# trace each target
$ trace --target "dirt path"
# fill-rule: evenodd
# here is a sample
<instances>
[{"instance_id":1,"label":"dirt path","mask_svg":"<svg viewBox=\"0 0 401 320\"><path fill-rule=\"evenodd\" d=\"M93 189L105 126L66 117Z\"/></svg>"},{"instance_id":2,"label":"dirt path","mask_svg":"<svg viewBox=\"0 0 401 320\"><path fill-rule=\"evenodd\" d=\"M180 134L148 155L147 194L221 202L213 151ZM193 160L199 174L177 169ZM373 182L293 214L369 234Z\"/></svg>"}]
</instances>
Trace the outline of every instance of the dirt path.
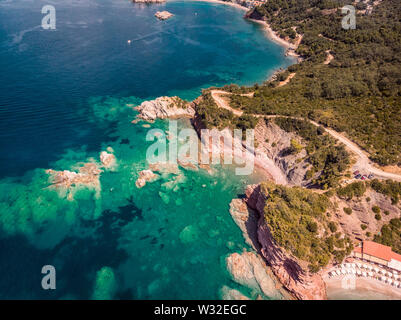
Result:
<instances>
[{"instance_id":1,"label":"dirt path","mask_svg":"<svg viewBox=\"0 0 401 320\"><path fill-rule=\"evenodd\" d=\"M328 65L334 58L334 57L330 52L330 50L327 50L326 52L327 56L324 62L323 63L323 64Z\"/></svg>"},{"instance_id":2,"label":"dirt path","mask_svg":"<svg viewBox=\"0 0 401 320\"><path fill-rule=\"evenodd\" d=\"M374 174L376 178L391 179L398 181L401 181L401 175L384 171L376 167L374 163L369 159L369 154L363 150L356 144L349 139L343 134L329 128L325 128L325 131L337 140L344 144L349 151L354 154L356 161L352 168L352 171L359 170L363 174ZM232 93L221 90L211 90L211 94L216 103L218 107L226 109L231 111L234 115L241 116L243 113L243 111L231 108L227 100L225 100L219 95L228 95ZM296 117L292 117L277 115L263 115L253 114L254 117L261 118L270 118L285 117L300 120L307 120L312 124L316 126L321 126L316 122L308 119ZM244 96L253 97L253 93L241 94Z\"/></svg>"},{"instance_id":3,"label":"dirt path","mask_svg":"<svg viewBox=\"0 0 401 320\"><path fill-rule=\"evenodd\" d=\"M281 87L289 83L292 78L297 74L295 73L290 73L287 78L283 81L280 82L277 86L277 87Z\"/></svg>"}]
</instances>

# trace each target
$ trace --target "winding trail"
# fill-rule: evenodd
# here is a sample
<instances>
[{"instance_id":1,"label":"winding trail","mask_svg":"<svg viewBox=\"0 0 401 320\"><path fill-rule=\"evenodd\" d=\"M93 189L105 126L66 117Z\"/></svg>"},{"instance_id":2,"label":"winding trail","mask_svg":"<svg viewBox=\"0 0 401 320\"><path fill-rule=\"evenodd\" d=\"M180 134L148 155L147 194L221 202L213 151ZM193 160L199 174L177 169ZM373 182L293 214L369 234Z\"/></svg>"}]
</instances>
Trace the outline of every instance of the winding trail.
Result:
<instances>
[{"instance_id":1,"label":"winding trail","mask_svg":"<svg viewBox=\"0 0 401 320\"><path fill-rule=\"evenodd\" d=\"M369 154L363 150L356 144L349 139L343 134L329 128L325 127L324 130L337 140L345 145L347 149L355 156L355 162L352 167L352 171L359 170L363 174L374 174L376 178L387 179L392 179L401 182L401 175L384 171L377 167L369 158ZM233 94L222 90L211 90L211 95L218 107L223 108L232 112L237 116L241 116L244 111L235 109L230 106L228 101L220 96ZM301 120L306 120L316 126L322 126L314 121L306 118L276 115L268 115L250 114L257 118L272 118L283 117ZM240 94L243 96L253 97L254 93Z\"/></svg>"}]
</instances>

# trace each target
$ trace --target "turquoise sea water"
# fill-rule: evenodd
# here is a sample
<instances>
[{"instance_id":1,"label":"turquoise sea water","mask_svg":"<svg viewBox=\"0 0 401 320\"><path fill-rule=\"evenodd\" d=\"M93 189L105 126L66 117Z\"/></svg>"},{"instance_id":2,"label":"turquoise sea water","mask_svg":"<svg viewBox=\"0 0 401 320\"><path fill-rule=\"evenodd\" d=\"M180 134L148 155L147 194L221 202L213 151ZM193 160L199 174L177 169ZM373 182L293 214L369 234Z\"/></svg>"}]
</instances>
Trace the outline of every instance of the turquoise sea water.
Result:
<instances>
[{"instance_id":1,"label":"turquoise sea water","mask_svg":"<svg viewBox=\"0 0 401 320\"><path fill-rule=\"evenodd\" d=\"M154 299L218 299L223 285L238 289L255 298L258 293L237 286L226 272L225 257L229 254L247 248L240 231L230 217L228 206L232 198L243 193L245 184L259 181L258 175L239 177L228 167L215 167L212 174L203 170L193 171L181 168L178 172L164 174L159 180L138 189L135 184L139 171L148 168L145 156L150 143L144 139L149 129L131 122L136 116L131 106L162 95L176 95L191 100L200 94L201 88L232 83L247 85L265 80L275 69L289 65L292 61L284 57L282 48L266 39L260 26L244 20L242 11L226 6L200 2L180 1L154 5L137 5L125 0L97 1L93 0L56 2L57 31L45 31L40 28L42 1L28 2L17 0L0 3L0 298L78 299L103 298ZM43 169L72 170L84 162L98 161L100 152L109 147L113 149L118 162L117 170L103 172L100 178L101 192L78 187L71 199L49 187L48 176ZM41 288L41 267L48 264L54 265L57 271L57 289L46 291ZM160 22L153 16L156 11L165 9L175 14L171 20ZM150 127L168 130L168 121L156 121ZM179 127L189 127L189 122L181 120Z\"/></svg>"}]
</instances>

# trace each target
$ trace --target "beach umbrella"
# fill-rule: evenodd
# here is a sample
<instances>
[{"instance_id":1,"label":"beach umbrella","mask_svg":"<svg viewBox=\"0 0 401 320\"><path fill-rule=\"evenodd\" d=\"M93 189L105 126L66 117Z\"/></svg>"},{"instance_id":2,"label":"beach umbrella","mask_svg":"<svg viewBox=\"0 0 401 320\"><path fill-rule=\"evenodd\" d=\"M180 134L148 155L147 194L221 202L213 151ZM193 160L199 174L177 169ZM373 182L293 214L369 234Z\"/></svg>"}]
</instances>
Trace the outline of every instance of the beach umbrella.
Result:
<instances>
[{"instance_id":1,"label":"beach umbrella","mask_svg":"<svg viewBox=\"0 0 401 320\"><path fill-rule=\"evenodd\" d=\"M337 275L340 275L341 273L339 269L338 269L335 271Z\"/></svg>"},{"instance_id":2,"label":"beach umbrella","mask_svg":"<svg viewBox=\"0 0 401 320\"><path fill-rule=\"evenodd\" d=\"M362 274L365 278L367 275L367 273L366 272L362 272Z\"/></svg>"},{"instance_id":3,"label":"beach umbrella","mask_svg":"<svg viewBox=\"0 0 401 320\"><path fill-rule=\"evenodd\" d=\"M353 263L350 265L354 268L357 266L355 265L357 264Z\"/></svg>"},{"instance_id":4,"label":"beach umbrella","mask_svg":"<svg viewBox=\"0 0 401 320\"><path fill-rule=\"evenodd\" d=\"M391 277L394 275L390 272L387 272L387 274L390 278Z\"/></svg>"},{"instance_id":5,"label":"beach umbrella","mask_svg":"<svg viewBox=\"0 0 401 320\"><path fill-rule=\"evenodd\" d=\"M368 266L365 264L363 264L363 268L368 269Z\"/></svg>"},{"instance_id":6,"label":"beach umbrella","mask_svg":"<svg viewBox=\"0 0 401 320\"><path fill-rule=\"evenodd\" d=\"M373 270L373 267L370 265L368 265L368 269L371 270Z\"/></svg>"},{"instance_id":7,"label":"beach umbrella","mask_svg":"<svg viewBox=\"0 0 401 320\"><path fill-rule=\"evenodd\" d=\"M381 276L380 279L385 282L386 282L387 278L385 276Z\"/></svg>"},{"instance_id":8,"label":"beach umbrella","mask_svg":"<svg viewBox=\"0 0 401 320\"><path fill-rule=\"evenodd\" d=\"M357 263L357 265L360 269L362 265L361 264L361 263Z\"/></svg>"},{"instance_id":9,"label":"beach umbrella","mask_svg":"<svg viewBox=\"0 0 401 320\"><path fill-rule=\"evenodd\" d=\"M394 281L393 285L396 287L398 287L399 283L398 281Z\"/></svg>"},{"instance_id":10,"label":"beach umbrella","mask_svg":"<svg viewBox=\"0 0 401 320\"><path fill-rule=\"evenodd\" d=\"M393 280L392 279L388 279L388 283L391 284L392 284Z\"/></svg>"},{"instance_id":11,"label":"beach umbrella","mask_svg":"<svg viewBox=\"0 0 401 320\"><path fill-rule=\"evenodd\" d=\"M356 270L354 269L352 269L352 274L356 275L354 274L356 274Z\"/></svg>"},{"instance_id":12,"label":"beach umbrella","mask_svg":"<svg viewBox=\"0 0 401 320\"><path fill-rule=\"evenodd\" d=\"M359 270L357 270L357 274L360 275L363 273Z\"/></svg>"},{"instance_id":13,"label":"beach umbrella","mask_svg":"<svg viewBox=\"0 0 401 320\"><path fill-rule=\"evenodd\" d=\"M379 273L380 270L376 267L374 268L375 272Z\"/></svg>"},{"instance_id":14,"label":"beach umbrella","mask_svg":"<svg viewBox=\"0 0 401 320\"><path fill-rule=\"evenodd\" d=\"M368 273L370 277L373 277L373 272L370 272Z\"/></svg>"},{"instance_id":15,"label":"beach umbrella","mask_svg":"<svg viewBox=\"0 0 401 320\"><path fill-rule=\"evenodd\" d=\"M345 269L341 269L341 273L344 274L346 274L346 270Z\"/></svg>"}]
</instances>

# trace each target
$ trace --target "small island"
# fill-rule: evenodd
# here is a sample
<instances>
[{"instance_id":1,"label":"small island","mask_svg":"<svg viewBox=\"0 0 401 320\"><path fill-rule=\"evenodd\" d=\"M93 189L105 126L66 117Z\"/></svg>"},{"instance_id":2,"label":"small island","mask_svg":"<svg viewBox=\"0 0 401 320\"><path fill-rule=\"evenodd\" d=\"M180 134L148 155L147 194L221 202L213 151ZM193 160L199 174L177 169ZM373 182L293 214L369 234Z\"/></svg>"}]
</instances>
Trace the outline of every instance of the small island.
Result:
<instances>
[{"instance_id":1,"label":"small island","mask_svg":"<svg viewBox=\"0 0 401 320\"><path fill-rule=\"evenodd\" d=\"M174 16L173 14L167 11L158 11L155 13L155 17L156 17L160 20L166 20Z\"/></svg>"}]
</instances>

